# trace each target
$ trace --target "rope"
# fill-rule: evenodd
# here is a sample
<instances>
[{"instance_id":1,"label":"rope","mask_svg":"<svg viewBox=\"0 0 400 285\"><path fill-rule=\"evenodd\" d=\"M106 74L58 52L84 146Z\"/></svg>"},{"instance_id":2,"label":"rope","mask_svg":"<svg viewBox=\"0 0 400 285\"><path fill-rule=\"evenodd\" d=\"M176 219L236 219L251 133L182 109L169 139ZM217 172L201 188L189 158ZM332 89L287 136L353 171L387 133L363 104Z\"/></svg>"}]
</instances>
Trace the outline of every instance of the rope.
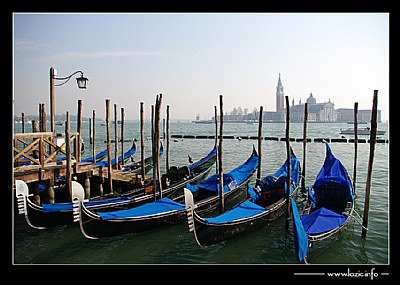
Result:
<instances>
[{"instance_id":1,"label":"rope","mask_svg":"<svg viewBox=\"0 0 400 285\"><path fill-rule=\"evenodd\" d=\"M362 218L358 213L358 212L354 210L354 212L360 220L360 221L356 219L353 220L356 220L358 223L359 221L359 223L362 227L364 229L368 231L368 227L367 229L362 223Z\"/></svg>"}]
</instances>

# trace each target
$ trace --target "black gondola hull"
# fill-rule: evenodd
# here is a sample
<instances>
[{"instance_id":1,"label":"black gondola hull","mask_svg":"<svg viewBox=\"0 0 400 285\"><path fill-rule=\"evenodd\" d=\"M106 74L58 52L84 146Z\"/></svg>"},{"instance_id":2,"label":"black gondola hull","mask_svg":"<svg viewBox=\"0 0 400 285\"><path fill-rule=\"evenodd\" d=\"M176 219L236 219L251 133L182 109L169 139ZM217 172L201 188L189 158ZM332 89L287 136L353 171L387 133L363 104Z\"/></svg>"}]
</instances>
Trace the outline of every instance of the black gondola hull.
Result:
<instances>
[{"instance_id":1,"label":"black gondola hull","mask_svg":"<svg viewBox=\"0 0 400 285\"><path fill-rule=\"evenodd\" d=\"M227 223L215 224L206 223L198 214L197 209L193 216L194 227L195 229L195 234L197 241L200 245L205 246L231 239L243 233L250 232L267 225L285 214L286 207L286 199L282 199L274 204L276 205L270 207L270 209L258 215ZM295 197L297 190L291 196Z\"/></svg>"},{"instance_id":2,"label":"black gondola hull","mask_svg":"<svg viewBox=\"0 0 400 285\"><path fill-rule=\"evenodd\" d=\"M73 223L73 218L72 211L61 211L46 213L41 206L36 206L28 203L27 210L27 215L31 224L35 227L53 227L59 225L65 225Z\"/></svg>"},{"instance_id":3,"label":"black gondola hull","mask_svg":"<svg viewBox=\"0 0 400 285\"><path fill-rule=\"evenodd\" d=\"M27 201L27 215L30 222L34 227L53 227L59 225L67 225L73 223L73 219L72 208L69 210L53 212L45 212L42 207ZM131 198L133 199L128 199L124 202L88 207L88 209L95 211L101 211L105 212L110 211L125 209L142 205L154 201L154 193L146 194L143 187L136 192L119 196L124 197ZM201 168L202 172L197 173L195 177L178 182L163 190L163 197L168 197L172 199L178 199L182 200L184 186L188 183L195 185L199 183L208 176L209 173L215 160L215 159L206 164L207 167ZM103 199L102 197L97 200ZM159 195L157 195L158 199Z\"/></svg>"},{"instance_id":4,"label":"black gondola hull","mask_svg":"<svg viewBox=\"0 0 400 285\"><path fill-rule=\"evenodd\" d=\"M154 216L146 218L135 219L111 220L103 220L100 218L93 218L82 210L82 225L84 229L85 234L91 237L98 238L121 235L140 232L163 227L163 226L174 225L180 223L185 220L186 216L186 210L179 211L174 211L174 212L156 217Z\"/></svg>"},{"instance_id":5,"label":"black gondola hull","mask_svg":"<svg viewBox=\"0 0 400 285\"><path fill-rule=\"evenodd\" d=\"M187 210L185 209L164 214L153 215L139 218L128 218L120 219L104 220L94 213L83 208L81 211L82 229L85 234L91 237L98 238L117 235L140 232L168 225L174 225L184 222L187 218ZM253 174L251 174L248 179L237 187L230 190L225 195L225 207L229 209L237 205L246 199L247 195L247 184ZM201 206L201 213L204 215L210 215L218 213L220 202L220 197L216 196L210 196L202 201Z\"/></svg>"}]
</instances>

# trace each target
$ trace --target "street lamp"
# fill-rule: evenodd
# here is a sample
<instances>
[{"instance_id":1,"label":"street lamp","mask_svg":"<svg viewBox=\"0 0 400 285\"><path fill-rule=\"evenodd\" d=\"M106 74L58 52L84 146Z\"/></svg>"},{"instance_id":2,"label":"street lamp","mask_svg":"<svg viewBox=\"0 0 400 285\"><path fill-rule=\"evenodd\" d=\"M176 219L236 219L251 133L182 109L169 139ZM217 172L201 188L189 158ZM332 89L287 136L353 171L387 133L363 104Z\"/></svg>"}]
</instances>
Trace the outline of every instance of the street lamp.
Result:
<instances>
[{"instance_id":1,"label":"street lamp","mask_svg":"<svg viewBox=\"0 0 400 285\"><path fill-rule=\"evenodd\" d=\"M76 78L78 87L80 89L86 89L86 85L88 80L88 78L84 77L82 71L77 71L66 77L56 77L57 75L57 70L52 67L50 69L50 102L51 124L51 132L55 132L55 113L54 92L54 87L63 85L69 81L74 75L80 73L81 75L82 76ZM59 80L63 82L60 83L55 85L55 80Z\"/></svg>"}]
</instances>

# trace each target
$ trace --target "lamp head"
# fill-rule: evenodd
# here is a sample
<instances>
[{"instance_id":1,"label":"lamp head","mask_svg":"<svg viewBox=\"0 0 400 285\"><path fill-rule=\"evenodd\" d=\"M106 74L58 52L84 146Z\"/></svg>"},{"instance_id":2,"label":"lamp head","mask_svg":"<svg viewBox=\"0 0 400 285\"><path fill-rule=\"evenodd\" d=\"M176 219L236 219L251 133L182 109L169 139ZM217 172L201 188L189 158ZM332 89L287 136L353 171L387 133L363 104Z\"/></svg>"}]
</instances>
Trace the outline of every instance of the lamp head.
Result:
<instances>
[{"instance_id":1,"label":"lamp head","mask_svg":"<svg viewBox=\"0 0 400 285\"><path fill-rule=\"evenodd\" d=\"M81 77L76 78L77 80L77 84L79 89L86 89L86 85L88 80L88 78L82 76L84 75L82 73Z\"/></svg>"}]
</instances>

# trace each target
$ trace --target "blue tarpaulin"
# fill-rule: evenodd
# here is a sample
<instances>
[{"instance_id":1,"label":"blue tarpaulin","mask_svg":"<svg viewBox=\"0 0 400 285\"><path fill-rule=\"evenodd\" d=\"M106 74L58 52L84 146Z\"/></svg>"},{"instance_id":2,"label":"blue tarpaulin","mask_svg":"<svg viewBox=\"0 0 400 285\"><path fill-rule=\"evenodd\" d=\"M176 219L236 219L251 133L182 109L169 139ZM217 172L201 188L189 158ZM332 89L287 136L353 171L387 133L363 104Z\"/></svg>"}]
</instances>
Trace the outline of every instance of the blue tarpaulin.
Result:
<instances>
[{"instance_id":1,"label":"blue tarpaulin","mask_svg":"<svg viewBox=\"0 0 400 285\"><path fill-rule=\"evenodd\" d=\"M294 240L296 256L299 262L300 262L306 257L308 249L308 238L307 233L306 233L299 215L296 203L294 199L290 198L293 220L293 224Z\"/></svg>"},{"instance_id":2,"label":"blue tarpaulin","mask_svg":"<svg viewBox=\"0 0 400 285\"><path fill-rule=\"evenodd\" d=\"M250 187L248 192L250 197L251 197L253 202L256 202L261 196L261 191L267 191L272 187L276 188L278 187L283 188L286 192L287 172L287 160L273 175L266 176L262 179L257 187ZM291 178L294 185L298 186L300 179L300 162L296 156L291 156ZM290 193L294 191L293 183L290 188Z\"/></svg>"},{"instance_id":3,"label":"blue tarpaulin","mask_svg":"<svg viewBox=\"0 0 400 285\"><path fill-rule=\"evenodd\" d=\"M231 210L223 213L218 216L210 218L204 218L209 223L224 223L229 222L243 218L247 218L252 217L269 210L267 207L263 207L253 202L246 200ZM263 183L263 187L277 187L280 183L284 187L286 183L287 169L287 162L285 162L275 173L274 175L268 176L263 179L260 185ZM293 171L291 171L291 176L294 180L294 183L298 184L299 180L299 161L294 155L291 159L291 170L293 167ZM251 197L253 187L248 184L248 191Z\"/></svg>"},{"instance_id":4,"label":"blue tarpaulin","mask_svg":"<svg viewBox=\"0 0 400 285\"><path fill-rule=\"evenodd\" d=\"M306 215L302 216L301 219L304 229L308 235L313 235L323 233L331 230L335 228L339 227L346 221L348 217L339 214L323 207L322 207Z\"/></svg>"},{"instance_id":5,"label":"blue tarpaulin","mask_svg":"<svg viewBox=\"0 0 400 285\"><path fill-rule=\"evenodd\" d=\"M96 155L96 161L97 161L104 158L108 153L108 149L104 150L100 152ZM94 162L93 157L89 157L87 158L81 159L81 162Z\"/></svg>"},{"instance_id":6,"label":"blue tarpaulin","mask_svg":"<svg viewBox=\"0 0 400 285\"><path fill-rule=\"evenodd\" d=\"M212 223L224 223L229 222L243 218L251 217L259 214L264 212L268 210L268 208L264 208L248 200L246 200L231 210L224 213L218 216L210 218L207 218L203 219L207 222Z\"/></svg>"},{"instance_id":7,"label":"blue tarpaulin","mask_svg":"<svg viewBox=\"0 0 400 285\"><path fill-rule=\"evenodd\" d=\"M192 169L203 163L213 157L216 156L216 147L214 147L210 153L205 157L204 157L201 159L189 165L188 166L189 169Z\"/></svg>"},{"instance_id":8,"label":"blue tarpaulin","mask_svg":"<svg viewBox=\"0 0 400 285\"><path fill-rule=\"evenodd\" d=\"M116 219L134 218L156 214L159 214L175 210L185 210L185 205L174 201L168 198L162 198L154 202L143 204L143 205L128 209L120 210L109 212L96 212L103 220Z\"/></svg>"},{"instance_id":9,"label":"blue tarpaulin","mask_svg":"<svg viewBox=\"0 0 400 285\"><path fill-rule=\"evenodd\" d=\"M235 188L248 178L250 174L254 172L258 165L259 156L256 154L249 157L245 163L239 166L228 173L223 175L224 194L231 189ZM190 185L190 183L186 183L186 188L193 192L195 192L202 189L214 192L219 193L219 174L215 174L195 185Z\"/></svg>"},{"instance_id":10,"label":"blue tarpaulin","mask_svg":"<svg viewBox=\"0 0 400 285\"><path fill-rule=\"evenodd\" d=\"M312 188L312 195L318 205L323 206L326 201L334 199L341 200L344 205L348 202L353 201L353 189L352 184L347 171L339 159L334 156L328 144L326 142L326 155L323 167L320 170L317 176L314 184ZM325 191L329 189L332 191Z\"/></svg>"},{"instance_id":11,"label":"blue tarpaulin","mask_svg":"<svg viewBox=\"0 0 400 285\"><path fill-rule=\"evenodd\" d=\"M48 213L52 212L65 211L72 211L72 202L61 202L63 203L47 204L42 204L42 206L43 212ZM103 205L112 204L129 200L129 197L120 197L116 198L111 198L95 200L84 202L84 205L89 208L93 206L98 206Z\"/></svg>"},{"instance_id":12,"label":"blue tarpaulin","mask_svg":"<svg viewBox=\"0 0 400 285\"><path fill-rule=\"evenodd\" d=\"M126 152L125 151L123 158L124 156L124 161L126 160L136 152L136 147L135 143L133 143L132 148ZM104 167L108 166L108 161L100 161L92 164L95 165L99 165ZM117 165L116 164L115 158L111 160L111 165L113 166ZM121 154L118 158L118 163L122 162L122 156Z\"/></svg>"}]
</instances>

